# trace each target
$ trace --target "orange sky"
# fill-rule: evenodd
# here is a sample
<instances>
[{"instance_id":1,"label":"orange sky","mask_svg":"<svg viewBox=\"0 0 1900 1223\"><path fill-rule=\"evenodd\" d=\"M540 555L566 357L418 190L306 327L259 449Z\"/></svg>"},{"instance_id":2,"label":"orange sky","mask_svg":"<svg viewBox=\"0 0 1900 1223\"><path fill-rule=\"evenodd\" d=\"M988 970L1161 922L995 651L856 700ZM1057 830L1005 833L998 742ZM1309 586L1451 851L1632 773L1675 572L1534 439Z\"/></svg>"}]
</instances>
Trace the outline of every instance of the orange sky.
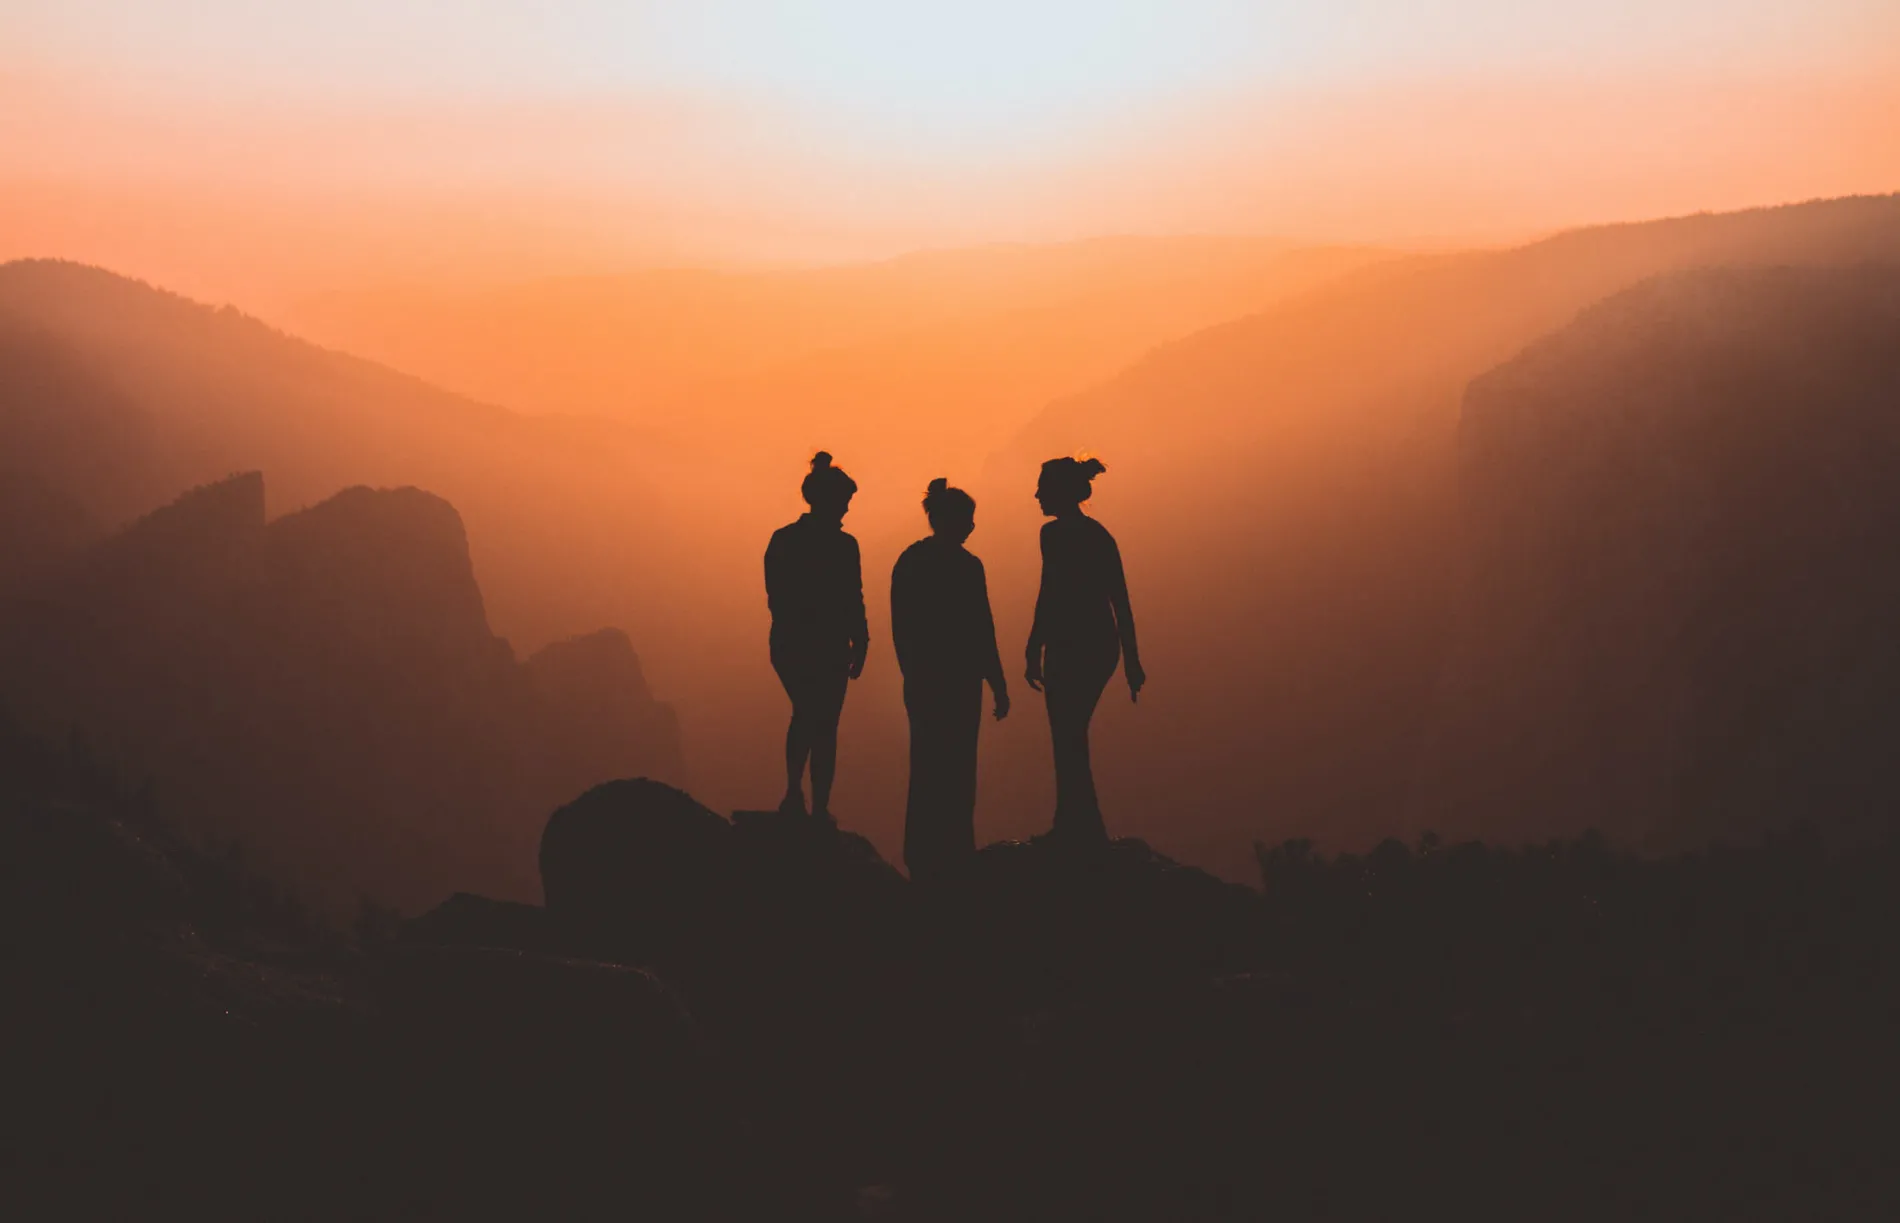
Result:
<instances>
[{"instance_id":1,"label":"orange sky","mask_svg":"<svg viewBox=\"0 0 1900 1223\"><path fill-rule=\"evenodd\" d=\"M42 254L96 261L194 294L264 309L311 290L390 280L480 280L653 264L832 261L934 246L1128 232L1241 232L1381 243L1504 241L1566 225L1896 188L1900 177L1900 7L1882 0L1610 0L1558 10L1491 0L1346 0L1317 14L1293 6L1208 0L886 5L853 0L659 7L580 0L530 6L399 0L309 6L215 0L165 15L122 0L17 0L0 13L0 258Z\"/></svg>"}]
</instances>

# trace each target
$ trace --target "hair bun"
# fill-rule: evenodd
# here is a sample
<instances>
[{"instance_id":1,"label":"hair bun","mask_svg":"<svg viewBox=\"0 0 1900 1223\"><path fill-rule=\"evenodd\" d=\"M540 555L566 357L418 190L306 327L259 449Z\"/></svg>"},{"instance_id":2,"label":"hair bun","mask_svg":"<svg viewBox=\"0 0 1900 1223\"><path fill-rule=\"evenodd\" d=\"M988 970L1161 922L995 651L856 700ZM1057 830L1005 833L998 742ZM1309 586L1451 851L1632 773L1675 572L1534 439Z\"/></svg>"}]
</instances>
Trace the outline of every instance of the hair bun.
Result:
<instances>
[{"instance_id":1,"label":"hair bun","mask_svg":"<svg viewBox=\"0 0 1900 1223\"><path fill-rule=\"evenodd\" d=\"M815 454L811 462L811 467L814 472L828 469L832 466L833 457L830 453L822 450Z\"/></svg>"},{"instance_id":2,"label":"hair bun","mask_svg":"<svg viewBox=\"0 0 1900 1223\"><path fill-rule=\"evenodd\" d=\"M1106 471L1106 465L1098 458L1091 457L1080 461L1079 466L1091 477L1102 473Z\"/></svg>"},{"instance_id":3,"label":"hair bun","mask_svg":"<svg viewBox=\"0 0 1900 1223\"><path fill-rule=\"evenodd\" d=\"M947 478L940 477L930 481L927 487L927 494L932 495L940 494L947 490L948 486Z\"/></svg>"}]
</instances>

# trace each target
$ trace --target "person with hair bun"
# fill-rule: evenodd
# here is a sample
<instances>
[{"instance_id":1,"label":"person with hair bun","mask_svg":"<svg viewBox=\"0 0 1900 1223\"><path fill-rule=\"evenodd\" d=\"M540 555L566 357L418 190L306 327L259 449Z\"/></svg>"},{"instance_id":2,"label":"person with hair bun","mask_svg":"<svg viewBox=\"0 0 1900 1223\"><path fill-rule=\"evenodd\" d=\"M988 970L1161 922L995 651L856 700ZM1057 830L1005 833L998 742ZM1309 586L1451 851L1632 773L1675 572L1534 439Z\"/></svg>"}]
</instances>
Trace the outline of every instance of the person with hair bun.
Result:
<instances>
[{"instance_id":1,"label":"person with hair bun","mask_svg":"<svg viewBox=\"0 0 1900 1223\"><path fill-rule=\"evenodd\" d=\"M793 706L785 744L787 786L780 810L804 814L803 776L809 760L811 784L811 815L826 824L834 823L829 806L836 766L837 730L848 682L861 676L869 648L858 542L841 527L857 485L823 450L815 456L800 489L810 511L772 535L765 557L765 579L771 618L770 659Z\"/></svg>"},{"instance_id":2,"label":"person with hair bun","mask_svg":"<svg viewBox=\"0 0 1900 1223\"><path fill-rule=\"evenodd\" d=\"M1052 519L1041 530L1042 576L1027 652L1027 680L1032 689L1043 691L1052 733L1057 795L1052 834L1064 842L1081 845L1106 843L1107 836L1092 775L1088 734L1093 713L1120 660L1133 700L1145 685L1121 556L1111 533L1081 510L1092 491L1092 479L1106 469L1098 459L1057 458L1043 463L1035 496L1043 513Z\"/></svg>"},{"instance_id":3,"label":"person with hair bun","mask_svg":"<svg viewBox=\"0 0 1900 1223\"><path fill-rule=\"evenodd\" d=\"M963 546L974 529L975 501L942 478L931 481L922 504L933 533L907 548L894 567L891 586L892 636L904 682L904 699L910 726L910 768L903 856L913 881L934 883L956 875L975 855L974 813L983 684L991 685L996 719L1005 718L1011 706L996 639L983 564Z\"/></svg>"}]
</instances>

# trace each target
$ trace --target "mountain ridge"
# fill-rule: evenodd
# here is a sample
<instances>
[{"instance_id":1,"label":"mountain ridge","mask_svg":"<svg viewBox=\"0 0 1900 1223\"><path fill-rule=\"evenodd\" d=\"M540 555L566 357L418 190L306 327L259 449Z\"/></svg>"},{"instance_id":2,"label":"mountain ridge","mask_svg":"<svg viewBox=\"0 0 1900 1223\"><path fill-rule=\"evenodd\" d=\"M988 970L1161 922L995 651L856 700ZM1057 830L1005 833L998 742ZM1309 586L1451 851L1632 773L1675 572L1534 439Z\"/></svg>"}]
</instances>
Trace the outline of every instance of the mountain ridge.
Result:
<instances>
[{"instance_id":1,"label":"mountain ridge","mask_svg":"<svg viewBox=\"0 0 1900 1223\"><path fill-rule=\"evenodd\" d=\"M195 489L72 557L56 574L0 603L0 699L23 724L55 740L78 734L126 776L150 779L165 805L203 820L191 832L241 844L275 876L333 911L361 894L401 908L428 902L446 878L478 878L500 895L522 895L534 885L525 865L539 811L574 789L630 771L681 777L684 769L676 714L652 696L626 635L606 629L576 643L586 666L561 666L544 651L523 660L489 628L460 516L449 502L417 489L350 488L309 508L266 521L262 475L246 473Z\"/></svg>"}]
</instances>

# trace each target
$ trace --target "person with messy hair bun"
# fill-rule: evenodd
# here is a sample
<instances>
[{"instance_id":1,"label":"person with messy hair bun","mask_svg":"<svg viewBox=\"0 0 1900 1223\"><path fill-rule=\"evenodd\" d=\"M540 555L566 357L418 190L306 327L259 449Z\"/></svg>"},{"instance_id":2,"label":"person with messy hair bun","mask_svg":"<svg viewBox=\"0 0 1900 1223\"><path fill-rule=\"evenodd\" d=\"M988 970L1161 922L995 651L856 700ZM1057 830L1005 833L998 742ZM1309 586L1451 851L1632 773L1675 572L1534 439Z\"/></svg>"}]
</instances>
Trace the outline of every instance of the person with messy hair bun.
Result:
<instances>
[{"instance_id":1,"label":"person with messy hair bun","mask_svg":"<svg viewBox=\"0 0 1900 1223\"><path fill-rule=\"evenodd\" d=\"M974 813L983 684L991 685L996 719L1007 716L1010 702L996 638L983 564L963 546L974 529L975 501L941 477L931 482L922 504L933 533L907 548L894 567L891 587L892 635L903 679L903 693L910 726L910 770L904 842L905 863L914 882L931 883L953 877L975 857Z\"/></svg>"},{"instance_id":2,"label":"person with messy hair bun","mask_svg":"<svg viewBox=\"0 0 1900 1223\"><path fill-rule=\"evenodd\" d=\"M1120 661L1134 700L1145 684L1121 556L1111 533L1081 509L1091 494L1093 478L1107 469L1098 459L1055 458L1043 464L1035 496L1043 513L1052 519L1041 530L1042 576L1027 652L1027 680L1032 689L1043 691L1052 733L1057 795L1053 834L1062 841L1077 844L1105 843L1107 836L1092 775L1088 735L1094 709Z\"/></svg>"},{"instance_id":3,"label":"person with messy hair bun","mask_svg":"<svg viewBox=\"0 0 1900 1223\"><path fill-rule=\"evenodd\" d=\"M809 761L811 784L811 815L826 824L834 823L829 804L836 766L837 730L848 683L861 675L868 652L868 632L862 590L860 548L841 525L858 485L822 451L815 456L800 489L810 511L772 535L765 557L765 578L771 619L770 658L793 706L785 744L787 786L780 810L804 814L803 775Z\"/></svg>"}]
</instances>

